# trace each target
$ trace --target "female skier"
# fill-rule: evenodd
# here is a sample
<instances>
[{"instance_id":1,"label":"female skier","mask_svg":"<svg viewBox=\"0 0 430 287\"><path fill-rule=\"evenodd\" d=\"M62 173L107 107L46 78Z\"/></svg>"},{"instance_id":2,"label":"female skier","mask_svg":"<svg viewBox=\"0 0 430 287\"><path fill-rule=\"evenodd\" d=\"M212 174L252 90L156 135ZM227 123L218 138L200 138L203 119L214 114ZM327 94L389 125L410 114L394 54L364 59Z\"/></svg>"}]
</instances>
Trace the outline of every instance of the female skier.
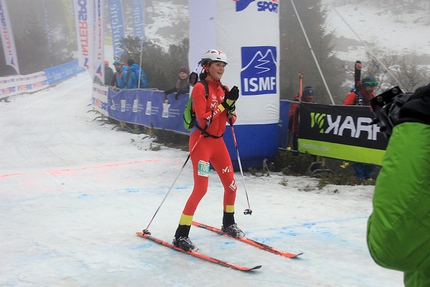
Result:
<instances>
[{"instance_id":1,"label":"female skier","mask_svg":"<svg viewBox=\"0 0 430 287\"><path fill-rule=\"evenodd\" d=\"M234 217L234 207L237 189L231 159L222 136L226 127L226 122L232 124L236 121L235 103L239 96L239 91L236 86L229 90L220 83L227 63L227 56L220 50L211 49L205 52L202 57L200 63L203 68L199 82L195 84L191 94L193 110L196 116L196 125L191 132L189 142L190 155L193 167L194 187L187 201L180 218L179 225L174 236L173 244L187 251L192 251L196 248L189 238L189 234L194 214L199 203L207 191L210 165L215 169L224 187L222 230L235 237L245 237L244 232L237 227ZM201 81L207 81L204 85ZM207 93L205 86L207 82Z\"/></svg>"}]
</instances>

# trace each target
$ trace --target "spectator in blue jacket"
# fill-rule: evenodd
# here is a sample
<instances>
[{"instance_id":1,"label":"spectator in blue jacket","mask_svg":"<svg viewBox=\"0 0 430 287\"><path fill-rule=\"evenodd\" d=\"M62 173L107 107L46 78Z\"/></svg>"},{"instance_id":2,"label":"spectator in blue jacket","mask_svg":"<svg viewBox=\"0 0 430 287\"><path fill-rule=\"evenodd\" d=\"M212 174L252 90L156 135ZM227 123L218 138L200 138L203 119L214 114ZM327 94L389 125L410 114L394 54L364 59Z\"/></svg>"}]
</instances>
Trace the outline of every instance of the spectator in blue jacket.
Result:
<instances>
[{"instance_id":1,"label":"spectator in blue jacket","mask_svg":"<svg viewBox=\"0 0 430 287\"><path fill-rule=\"evenodd\" d=\"M146 79L146 75L145 73L133 59L129 59L127 62L129 75L127 77L125 81L126 83L126 88L130 89L134 89L138 88L140 83L140 88L146 88L150 87ZM139 79L139 75L140 77L140 82Z\"/></svg>"},{"instance_id":2,"label":"spectator in blue jacket","mask_svg":"<svg viewBox=\"0 0 430 287\"><path fill-rule=\"evenodd\" d=\"M119 60L115 60L113 63L113 64L115 68L116 72L115 71L116 81L115 86L120 89L122 89L126 88L125 81L127 74L128 69L127 66L122 64Z\"/></svg>"}]
</instances>

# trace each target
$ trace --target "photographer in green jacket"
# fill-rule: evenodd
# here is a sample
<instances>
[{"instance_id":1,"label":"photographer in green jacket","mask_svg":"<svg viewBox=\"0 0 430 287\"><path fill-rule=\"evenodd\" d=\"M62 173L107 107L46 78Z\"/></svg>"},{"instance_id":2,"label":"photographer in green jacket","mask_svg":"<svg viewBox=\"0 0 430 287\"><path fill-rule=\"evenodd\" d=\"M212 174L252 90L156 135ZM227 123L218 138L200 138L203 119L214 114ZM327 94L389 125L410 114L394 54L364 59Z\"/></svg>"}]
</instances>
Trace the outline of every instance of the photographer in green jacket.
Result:
<instances>
[{"instance_id":1,"label":"photographer in green jacket","mask_svg":"<svg viewBox=\"0 0 430 287\"><path fill-rule=\"evenodd\" d=\"M372 106L381 129L390 138L382 163L382 167L376 182L373 203L373 211L368 220L367 237L367 242L370 253L375 262L383 267L404 272L404 285L410 287L419 287L430 286L430 84L419 88L412 94L393 97L391 102L382 106L380 97L378 105L376 98Z\"/></svg>"}]
</instances>

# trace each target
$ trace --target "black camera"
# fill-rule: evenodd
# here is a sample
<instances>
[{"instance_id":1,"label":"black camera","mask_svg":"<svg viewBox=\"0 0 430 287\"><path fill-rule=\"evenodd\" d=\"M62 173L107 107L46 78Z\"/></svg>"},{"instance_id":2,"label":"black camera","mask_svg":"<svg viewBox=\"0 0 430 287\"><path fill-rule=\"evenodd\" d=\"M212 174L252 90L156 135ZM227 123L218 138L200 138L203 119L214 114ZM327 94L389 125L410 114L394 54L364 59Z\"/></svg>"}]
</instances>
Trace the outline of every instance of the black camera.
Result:
<instances>
[{"instance_id":1,"label":"black camera","mask_svg":"<svg viewBox=\"0 0 430 287\"><path fill-rule=\"evenodd\" d=\"M413 93L403 93L401 89L397 86L382 93L371 99L370 104L371 108L375 115L375 119L373 120L372 124L377 124L380 128L380 130L384 135L387 139L391 136L393 127L398 124L399 118L399 112L402 106L409 100Z\"/></svg>"}]
</instances>

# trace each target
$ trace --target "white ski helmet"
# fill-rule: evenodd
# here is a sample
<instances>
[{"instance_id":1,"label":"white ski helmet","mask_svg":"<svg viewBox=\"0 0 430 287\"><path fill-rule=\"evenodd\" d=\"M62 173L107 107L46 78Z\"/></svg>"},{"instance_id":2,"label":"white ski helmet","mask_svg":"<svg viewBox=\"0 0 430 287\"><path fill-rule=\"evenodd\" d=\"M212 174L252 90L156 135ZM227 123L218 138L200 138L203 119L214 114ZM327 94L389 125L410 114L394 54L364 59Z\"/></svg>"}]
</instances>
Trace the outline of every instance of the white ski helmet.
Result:
<instances>
[{"instance_id":1,"label":"white ski helmet","mask_svg":"<svg viewBox=\"0 0 430 287\"><path fill-rule=\"evenodd\" d=\"M213 49L209 49L211 50L207 50L202 56L200 63L202 65L206 64L210 62L217 61L223 62L227 65L228 64L227 57L225 53L219 50Z\"/></svg>"}]
</instances>

